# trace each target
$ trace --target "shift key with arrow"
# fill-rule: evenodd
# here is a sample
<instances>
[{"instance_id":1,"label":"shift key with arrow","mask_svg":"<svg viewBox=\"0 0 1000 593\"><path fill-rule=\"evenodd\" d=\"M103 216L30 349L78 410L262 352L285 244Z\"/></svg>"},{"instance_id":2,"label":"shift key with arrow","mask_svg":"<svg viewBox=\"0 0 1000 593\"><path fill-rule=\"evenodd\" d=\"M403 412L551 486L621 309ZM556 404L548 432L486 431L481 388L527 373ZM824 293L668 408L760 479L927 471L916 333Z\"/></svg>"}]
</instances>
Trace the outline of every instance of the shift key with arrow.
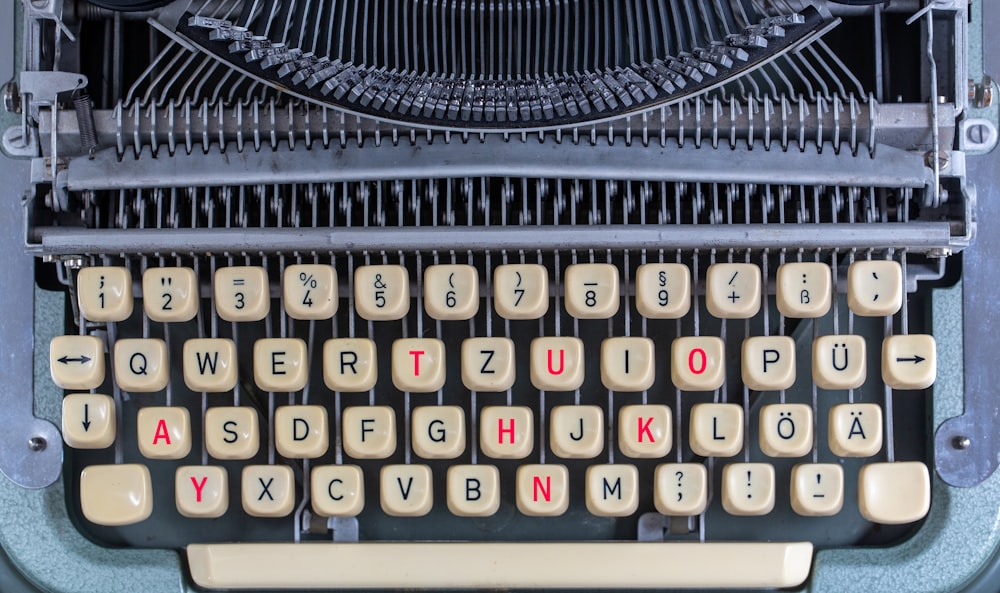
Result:
<instances>
[{"instance_id":1,"label":"shift key with arrow","mask_svg":"<svg viewBox=\"0 0 1000 593\"><path fill-rule=\"evenodd\" d=\"M53 339L50 345L49 365L52 378L56 385L64 389L93 389L101 386L105 377L105 361L103 341L96 336L74 336L58 336Z\"/></svg>"},{"instance_id":2,"label":"shift key with arrow","mask_svg":"<svg viewBox=\"0 0 1000 593\"><path fill-rule=\"evenodd\" d=\"M933 384L936 376L936 345L933 336L921 334L912 334L908 335L896 335L885 338L882 350L882 380L893 389L908 390L926 389Z\"/></svg>"},{"instance_id":3,"label":"shift key with arrow","mask_svg":"<svg viewBox=\"0 0 1000 593\"><path fill-rule=\"evenodd\" d=\"M114 401L109 395L80 393L67 395L63 400L62 413L62 433L67 446L80 449L104 449L114 442L116 434L115 407Z\"/></svg>"}]
</instances>

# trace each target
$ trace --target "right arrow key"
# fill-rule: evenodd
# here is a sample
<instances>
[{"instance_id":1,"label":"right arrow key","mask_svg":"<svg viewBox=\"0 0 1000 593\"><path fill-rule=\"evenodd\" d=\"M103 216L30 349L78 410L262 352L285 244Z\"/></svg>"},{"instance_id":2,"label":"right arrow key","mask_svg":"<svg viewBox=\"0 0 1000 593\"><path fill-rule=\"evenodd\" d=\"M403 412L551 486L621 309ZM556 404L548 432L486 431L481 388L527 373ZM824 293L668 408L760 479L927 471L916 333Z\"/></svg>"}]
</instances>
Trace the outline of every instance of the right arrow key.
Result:
<instances>
[{"instance_id":1,"label":"right arrow key","mask_svg":"<svg viewBox=\"0 0 1000 593\"><path fill-rule=\"evenodd\" d=\"M933 336L920 334L888 336L883 342L882 353L882 376L885 383L894 389L916 390L929 388L934 382L936 375L936 345Z\"/></svg>"}]
</instances>

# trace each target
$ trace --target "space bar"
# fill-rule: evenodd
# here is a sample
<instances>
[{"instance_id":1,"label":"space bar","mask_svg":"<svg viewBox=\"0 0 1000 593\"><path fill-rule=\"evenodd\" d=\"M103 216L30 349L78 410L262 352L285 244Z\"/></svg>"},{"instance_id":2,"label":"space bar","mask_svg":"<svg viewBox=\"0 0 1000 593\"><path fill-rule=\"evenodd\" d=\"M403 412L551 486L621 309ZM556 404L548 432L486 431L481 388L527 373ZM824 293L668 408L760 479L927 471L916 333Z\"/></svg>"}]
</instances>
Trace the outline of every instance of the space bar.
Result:
<instances>
[{"instance_id":1,"label":"space bar","mask_svg":"<svg viewBox=\"0 0 1000 593\"><path fill-rule=\"evenodd\" d=\"M357 588L662 588L793 587L802 584L809 575L812 556L812 543L673 542L473 543L447 542L417 543L320 543L192 544L186 548L192 578L198 586L209 589L246 588L262 589Z\"/></svg>"}]
</instances>

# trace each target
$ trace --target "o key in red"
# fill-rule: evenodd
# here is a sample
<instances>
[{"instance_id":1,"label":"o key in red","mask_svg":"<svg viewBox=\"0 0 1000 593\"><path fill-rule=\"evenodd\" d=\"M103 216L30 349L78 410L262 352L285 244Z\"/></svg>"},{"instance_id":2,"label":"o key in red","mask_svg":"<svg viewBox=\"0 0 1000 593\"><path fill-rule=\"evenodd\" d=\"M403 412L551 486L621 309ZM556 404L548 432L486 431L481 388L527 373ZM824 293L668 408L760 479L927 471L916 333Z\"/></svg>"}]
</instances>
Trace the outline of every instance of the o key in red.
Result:
<instances>
[{"instance_id":1,"label":"o key in red","mask_svg":"<svg viewBox=\"0 0 1000 593\"><path fill-rule=\"evenodd\" d=\"M690 391L711 391L720 388L725 378L725 358L724 342L719 337L682 337L673 341L671 349L671 362L672 380L679 389Z\"/></svg>"}]
</instances>

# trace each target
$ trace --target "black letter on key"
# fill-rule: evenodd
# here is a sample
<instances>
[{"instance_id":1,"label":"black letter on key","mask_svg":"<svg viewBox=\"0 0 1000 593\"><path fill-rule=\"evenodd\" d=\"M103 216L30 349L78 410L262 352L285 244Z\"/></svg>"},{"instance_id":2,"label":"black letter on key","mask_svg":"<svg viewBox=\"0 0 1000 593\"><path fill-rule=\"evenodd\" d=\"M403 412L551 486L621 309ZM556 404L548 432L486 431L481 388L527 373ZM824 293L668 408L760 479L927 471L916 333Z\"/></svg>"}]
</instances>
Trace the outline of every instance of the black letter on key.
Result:
<instances>
[{"instance_id":1,"label":"black letter on key","mask_svg":"<svg viewBox=\"0 0 1000 593\"><path fill-rule=\"evenodd\" d=\"M332 489L335 484L341 484L344 482L340 479L336 478L331 480L328 486L328 494L331 499L339 501L345 497L342 495L335 495Z\"/></svg>"},{"instance_id":2,"label":"black letter on key","mask_svg":"<svg viewBox=\"0 0 1000 593\"><path fill-rule=\"evenodd\" d=\"M428 426L428 436L432 441L440 443L446 441L446 432L444 428L433 429L435 425L444 426L444 422L439 419L435 419L430 422Z\"/></svg>"},{"instance_id":3,"label":"black letter on key","mask_svg":"<svg viewBox=\"0 0 1000 593\"><path fill-rule=\"evenodd\" d=\"M355 366L358 361L358 356L356 352L352 351L342 351L340 354L340 373L345 375L345 368L350 367L353 374L357 375L358 373ZM350 360L347 358L350 357Z\"/></svg>"},{"instance_id":4,"label":"black letter on key","mask_svg":"<svg viewBox=\"0 0 1000 593\"><path fill-rule=\"evenodd\" d=\"M777 363L780 359L780 354L778 350L770 349L766 349L762 351L763 359L763 372L768 372L767 368L769 364ZM769 354L774 356L773 358L769 357Z\"/></svg>"},{"instance_id":5,"label":"black letter on key","mask_svg":"<svg viewBox=\"0 0 1000 593\"><path fill-rule=\"evenodd\" d=\"M279 360L278 357L287 355L285 351L276 351L271 353L272 370L272 374L277 375L283 375L288 374L283 370L279 371L277 367L282 366L286 363L282 360Z\"/></svg>"},{"instance_id":6,"label":"black letter on key","mask_svg":"<svg viewBox=\"0 0 1000 593\"><path fill-rule=\"evenodd\" d=\"M361 421L361 441L365 443L365 437L367 433L371 433L375 432L375 428L369 428L368 425L375 422L375 419L371 418L362 418Z\"/></svg>"},{"instance_id":7,"label":"black letter on key","mask_svg":"<svg viewBox=\"0 0 1000 593\"><path fill-rule=\"evenodd\" d=\"M273 482L274 478L272 477L265 483L263 478L257 478L260 484L262 489L257 501L263 500L265 494L271 502L274 500L272 496L269 491L269 487Z\"/></svg>"},{"instance_id":8,"label":"black letter on key","mask_svg":"<svg viewBox=\"0 0 1000 593\"><path fill-rule=\"evenodd\" d=\"M307 439L309 434L309 426L307 421L302 418L293 418L293 441L301 441ZM298 429L302 428L301 437Z\"/></svg>"},{"instance_id":9,"label":"black letter on key","mask_svg":"<svg viewBox=\"0 0 1000 593\"><path fill-rule=\"evenodd\" d=\"M222 439L228 444L235 443L239 437L238 433L234 429L237 425L236 421L228 420L223 425L223 431L228 435Z\"/></svg>"},{"instance_id":10,"label":"black letter on key","mask_svg":"<svg viewBox=\"0 0 1000 593\"><path fill-rule=\"evenodd\" d=\"M613 486L609 483L607 478L603 478L603 498L607 500L609 494L615 495L615 493L620 501L622 497L621 478L617 477Z\"/></svg>"},{"instance_id":11,"label":"black letter on key","mask_svg":"<svg viewBox=\"0 0 1000 593\"><path fill-rule=\"evenodd\" d=\"M480 481L475 478L466 478L466 501L476 501L481 498Z\"/></svg>"}]
</instances>

